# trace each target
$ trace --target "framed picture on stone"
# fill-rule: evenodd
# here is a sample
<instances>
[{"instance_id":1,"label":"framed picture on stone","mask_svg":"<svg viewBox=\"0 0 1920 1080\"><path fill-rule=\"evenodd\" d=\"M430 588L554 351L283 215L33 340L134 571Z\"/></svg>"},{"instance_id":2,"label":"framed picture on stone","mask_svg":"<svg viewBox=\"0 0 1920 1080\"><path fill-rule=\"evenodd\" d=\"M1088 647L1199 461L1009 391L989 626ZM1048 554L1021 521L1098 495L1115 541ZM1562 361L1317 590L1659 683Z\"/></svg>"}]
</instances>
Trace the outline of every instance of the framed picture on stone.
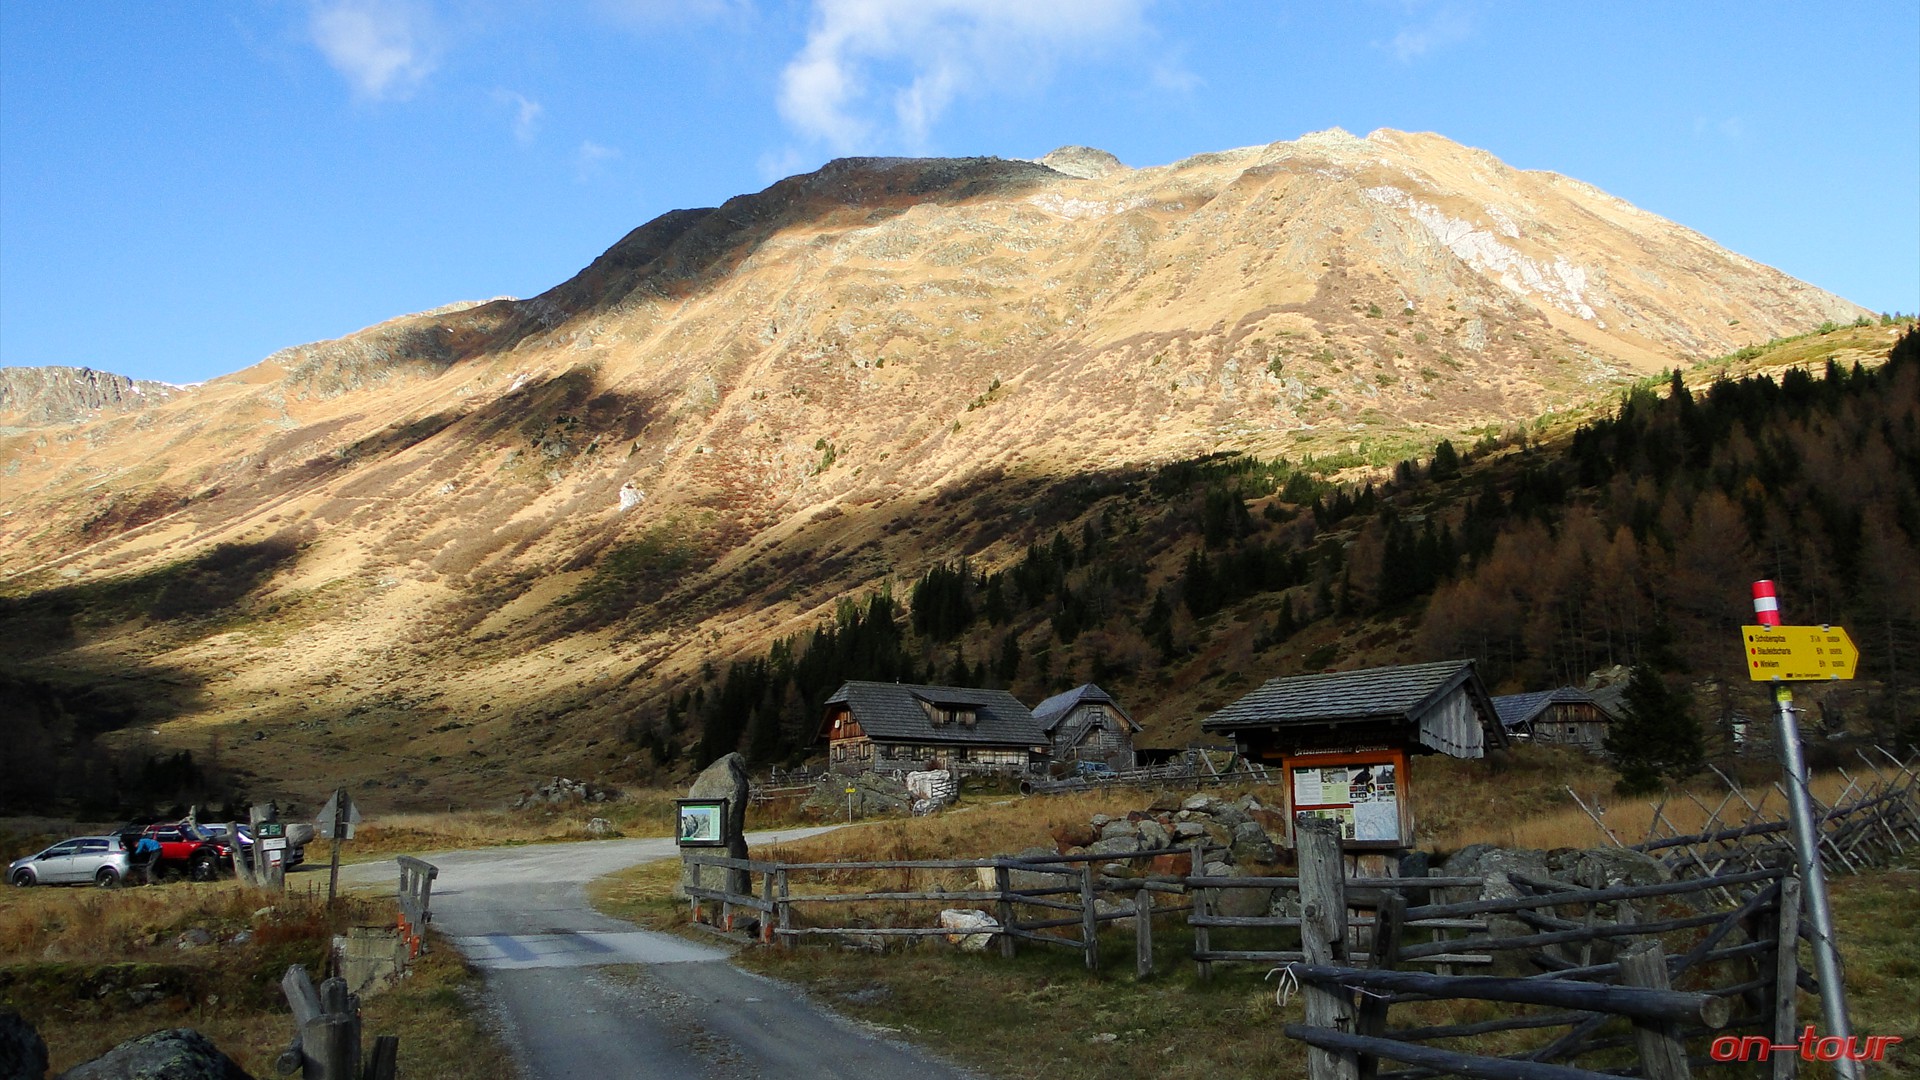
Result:
<instances>
[{"instance_id":1,"label":"framed picture on stone","mask_svg":"<svg viewBox=\"0 0 1920 1080\"><path fill-rule=\"evenodd\" d=\"M681 799L676 801L678 822L676 832L679 846L708 847L726 846L725 825L727 819L728 799Z\"/></svg>"}]
</instances>

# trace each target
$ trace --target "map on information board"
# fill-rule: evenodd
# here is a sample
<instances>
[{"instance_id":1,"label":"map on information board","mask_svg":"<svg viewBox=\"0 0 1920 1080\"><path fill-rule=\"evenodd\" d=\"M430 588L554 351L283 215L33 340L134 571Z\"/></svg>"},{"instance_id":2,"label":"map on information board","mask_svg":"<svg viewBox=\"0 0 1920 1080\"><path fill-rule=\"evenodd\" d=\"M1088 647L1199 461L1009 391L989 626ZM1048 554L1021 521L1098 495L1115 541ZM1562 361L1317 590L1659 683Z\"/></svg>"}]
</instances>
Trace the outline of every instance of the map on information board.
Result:
<instances>
[{"instance_id":1,"label":"map on information board","mask_svg":"<svg viewBox=\"0 0 1920 1080\"><path fill-rule=\"evenodd\" d=\"M1399 779L1393 761L1347 765L1295 767L1291 769L1291 788L1295 814L1311 814L1340 821L1342 838L1355 841L1394 842L1400 841Z\"/></svg>"}]
</instances>

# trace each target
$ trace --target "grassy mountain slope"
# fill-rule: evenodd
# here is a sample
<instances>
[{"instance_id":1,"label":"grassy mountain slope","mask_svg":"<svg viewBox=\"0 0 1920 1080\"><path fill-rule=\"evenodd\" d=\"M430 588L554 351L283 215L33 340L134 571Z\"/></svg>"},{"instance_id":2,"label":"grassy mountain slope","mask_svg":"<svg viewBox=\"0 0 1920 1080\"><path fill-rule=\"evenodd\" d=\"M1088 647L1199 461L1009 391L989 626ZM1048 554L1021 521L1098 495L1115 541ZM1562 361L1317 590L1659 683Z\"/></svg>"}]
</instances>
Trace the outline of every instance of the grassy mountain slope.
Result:
<instances>
[{"instance_id":1,"label":"grassy mountain slope","mask_svg":"<svg viewBox=\"0 0 1920 1080\"><path fill-rule=\"evenodd\" d=\"M394 803L487 800L544 772L632 775L649 767L631 737L689 752L697 708L704 667L757 656L889 581L902 602L929 567L969 558L972 570L1003 570L1055 535L1126 551L1098 583L1076 562L1066 586L964 647L973 671L1017 624L1027 680L1048 676L1132 667L1156 730L1174 740L1246 670L1240 633L1274 596L1236 597L1197 619L1174 584L1186 571L1188 518L1228 515L1210 560L1265 545L1328 543L1282 495L1296 471L1321 495L1447 438L1498 443L1520 417L1571 417L1652 372L1862 312L1572 180L1516 170L1434 136L1379 132L1362 140L1338 133L1091 177L992 159L844 161L713 209L675 212L638 229L572 280L534 299L454 306L294 350L134 413L0 432L0 547L6 571L5 669L62 748L100 729L110 743L218 754L256 790L306 795L346 779ZM1181 487L1174 463L1227 451L1291 462L1240 518L1207 472ZM1868 326L1825 340L1845 360L1884 353L1892 332ZM952 644L909 636L915 665L951 669ZM1346 658L1381 651L1309 629L1302 640ZM1162 589L1171 614L1141 630Z\"/></svg>"}]
</instances>

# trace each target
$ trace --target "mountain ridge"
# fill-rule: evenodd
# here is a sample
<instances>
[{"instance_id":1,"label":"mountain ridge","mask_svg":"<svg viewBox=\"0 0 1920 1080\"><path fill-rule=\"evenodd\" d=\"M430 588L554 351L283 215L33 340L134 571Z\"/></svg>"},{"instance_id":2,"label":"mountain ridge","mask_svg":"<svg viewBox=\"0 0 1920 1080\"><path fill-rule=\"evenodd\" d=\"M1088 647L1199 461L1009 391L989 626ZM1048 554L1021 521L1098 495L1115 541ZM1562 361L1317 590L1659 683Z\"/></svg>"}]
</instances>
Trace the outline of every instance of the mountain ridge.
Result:
<instances>
[{"instance_id":1,"label":"mountain ridge","mask_svg":"<svg viewBox=\"0 0 1920 1080\"><path fill-rule=\"evenodd\" d=\"M553 724L604 725L607 705L810 621L840 596L962 554L1005 559L1051 515L1020 498L1224 449L1377 468L1453 435L1479 438L1546 411L1580 409L1655 371L1865 312L1574 180L1519 170L1434 135L1328 133L1087 178L1007 159L845 159L707 209L674 211L635 228L570 279L526 300L500 299L396 318L339 339L290 348L134 416L0 436L0 586L10 591L111 581L197 560L271 568L246 595L254 613L229 632L173 621L103 625L76 649L213 680L176 723L178 732L229 731L245 717L345 716L423 680L452 718L493 703L549 718L547 732L485 723L486 746L538 746L531 768L579 759ZM465 754L451 730L421 741L382 734L394 754ZM589 618L579 597L597 581L627 605ZM611 697L582 707L582 685Z\"/></svg>"}]
</instances>

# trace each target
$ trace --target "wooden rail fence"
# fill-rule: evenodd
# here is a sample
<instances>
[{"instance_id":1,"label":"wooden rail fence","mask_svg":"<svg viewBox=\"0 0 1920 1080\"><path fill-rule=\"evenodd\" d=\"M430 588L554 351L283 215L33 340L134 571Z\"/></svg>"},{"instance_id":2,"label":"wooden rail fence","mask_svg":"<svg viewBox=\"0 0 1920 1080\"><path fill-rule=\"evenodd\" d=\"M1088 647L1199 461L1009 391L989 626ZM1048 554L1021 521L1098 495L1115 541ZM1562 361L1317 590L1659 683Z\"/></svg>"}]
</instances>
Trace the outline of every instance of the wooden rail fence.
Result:
<instances>
[{"instance_id":1,"label":"wooden rail fence","mask_svg":"<svg viewBox=\"0 0 1920 1080\"><path fill-rule=\"evenodd\" d=\"M1746 1032L1789 1043L1797 1039L1795 988L1819 989L1798 963L1799 883L1789 867L1761 866L1643 884L1573 884L1508 873L1498 883L1508 895L1482 898L1486 877L1348 877L1335 841L1310 821L1303 830L1297 876L1231 877L1205 874L1212 847L1197 845L1098 855L840 863L784 863L688 852L686 862L736 872L746 886L687 889L696 917L782 947L823 939L866 943L993 934L1000 955L1012 959L1023 944L1079 950L1089 971L1099 970L1102 926L1131 920L1136 979L1156 973L1155 924L1186 929L1192 941L1183 954L1203 980L1220 964L1278 965L1302 986L1307 1021L1286 1031L1309 1045L1313 1080L1417 1080L1445 1074L1495 1078L1641 1075L1676 1080L1704 1061L1705 1039L1721 1032ZM1498 1001L1510 1006L1497 1019L1434 1024L1421 1003L1451 999ZM976 929L930 926L912 910L930 904L984 909L997 924ZM1109 863L1183 854L1197 873L1109 873ZM1520 1038L1537 1044L1502 1056L1470 1053L1456 1041L1503 1033L1503 1047ZM901 873L898 888L853 890L834 878ZM1263 914L1226 914L1244 889L1272 898ZM919 872L951 872L972 882L960 889L913 884ZM1777 1054L1770 1065L1777 1080L1792 1076L1793 1059ZM1395 1023L1396 1010L1416 1013L1410 1022ZM1409 1067L1382 1072L1383 1060ZM1463 966L1486 974L1454 975Z\"/></svg>"}]
</instances>

